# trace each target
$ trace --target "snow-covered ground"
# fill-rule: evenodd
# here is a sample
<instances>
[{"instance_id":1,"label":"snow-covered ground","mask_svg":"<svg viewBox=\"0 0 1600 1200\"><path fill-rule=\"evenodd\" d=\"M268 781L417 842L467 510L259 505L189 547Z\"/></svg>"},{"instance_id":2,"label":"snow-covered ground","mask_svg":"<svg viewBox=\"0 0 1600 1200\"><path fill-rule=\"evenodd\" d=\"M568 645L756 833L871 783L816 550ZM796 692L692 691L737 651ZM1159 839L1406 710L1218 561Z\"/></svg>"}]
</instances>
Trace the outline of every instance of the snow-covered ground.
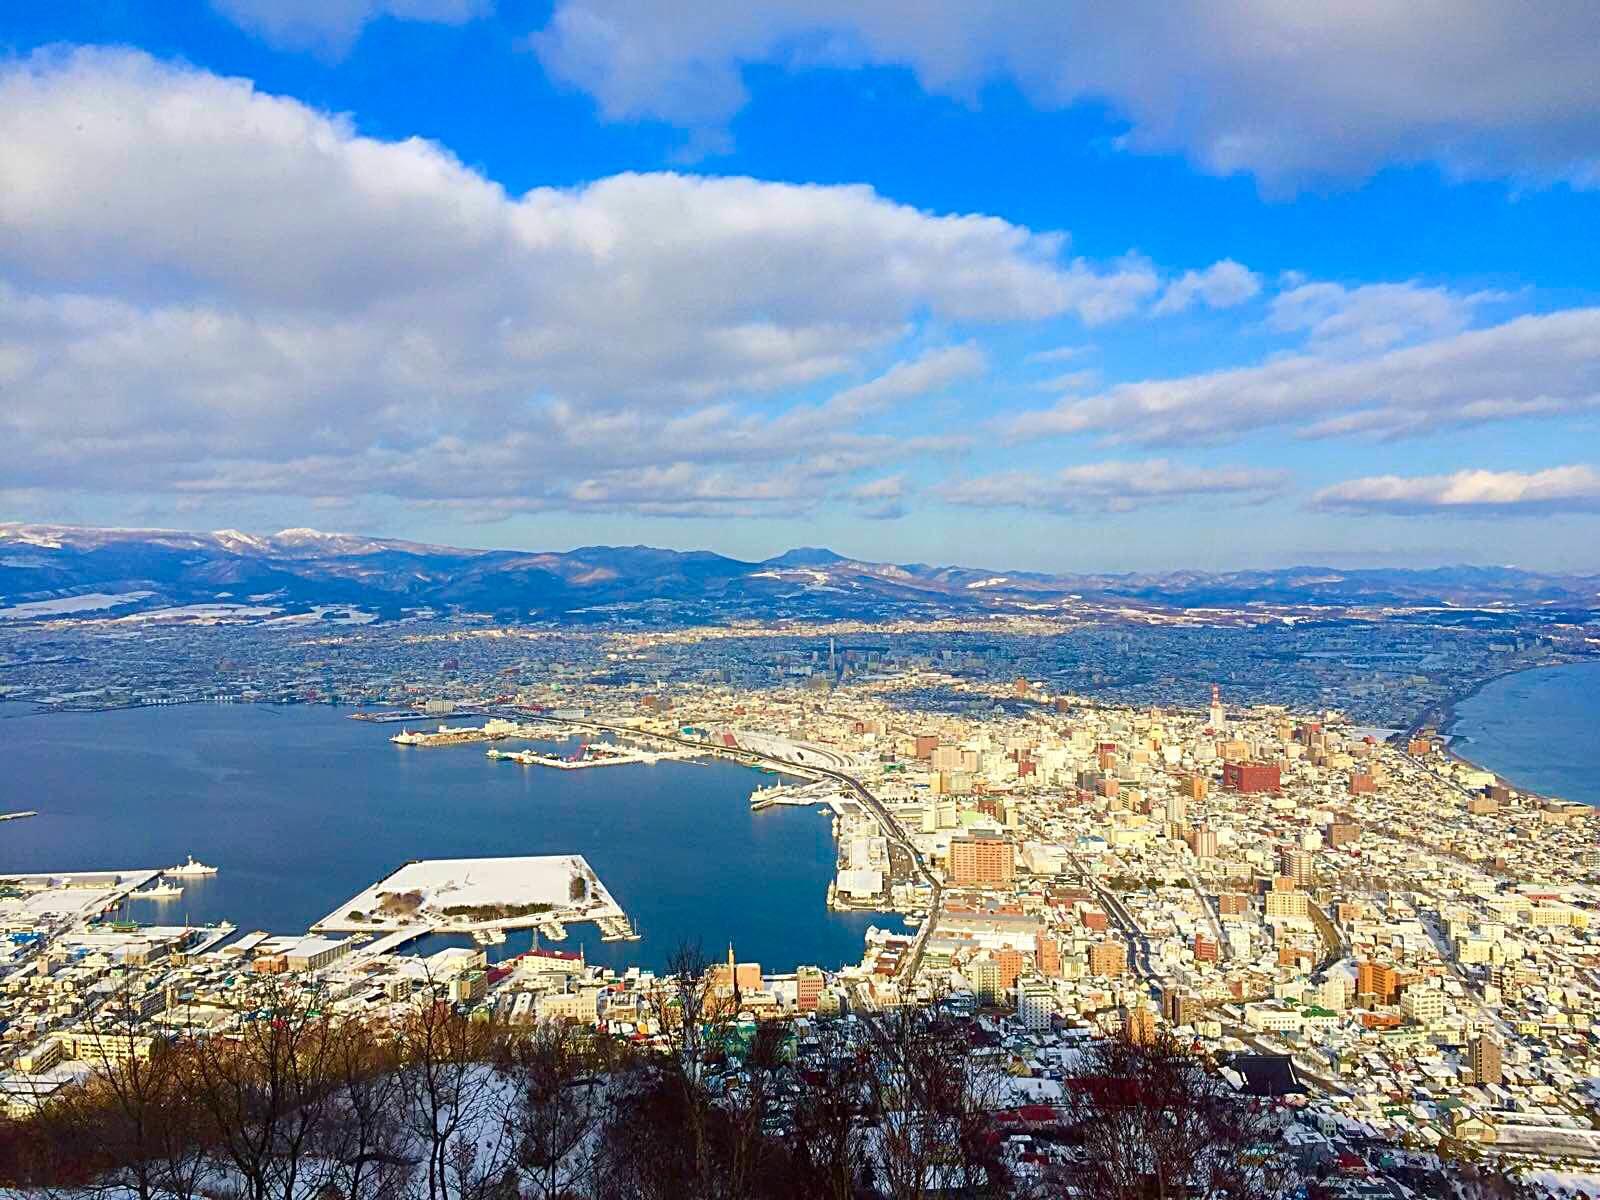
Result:
<instances>
[{"instance_id":1,"label":"snow-covered ground","mask_svg":"<svg viewBox=\"0 0 1600 1200\"><path fill-rule=\"evenodd\" d=\"M14 620L63 615L102 610L136 602L154 595L150 590L111 594L103 593L92 593L49 600L31 602L0 608L0 620Z\"/></svg>"},{"instance_id":2,"label":"snow-covered ground","mask_svg":"<svg viewBox=\"0 0 1600 1200\"><path fill-rule=\"evenodd\" d=\"M438 928L513 928L534 926L547 921L583 921L624 915L582 855L432 860L409 863L337 908L313 928L326 932L373 931L426 923ZM551 905L551 912L472 923L444 915L446 907L520 906L535 904ZM382 913L382 895L420 892L421 903L413 912ZM587 881L587 899L573 902L569 889L575 873ZM353 921L347 916L353 909L372 919Z\"/></svg>"}]
</instances>

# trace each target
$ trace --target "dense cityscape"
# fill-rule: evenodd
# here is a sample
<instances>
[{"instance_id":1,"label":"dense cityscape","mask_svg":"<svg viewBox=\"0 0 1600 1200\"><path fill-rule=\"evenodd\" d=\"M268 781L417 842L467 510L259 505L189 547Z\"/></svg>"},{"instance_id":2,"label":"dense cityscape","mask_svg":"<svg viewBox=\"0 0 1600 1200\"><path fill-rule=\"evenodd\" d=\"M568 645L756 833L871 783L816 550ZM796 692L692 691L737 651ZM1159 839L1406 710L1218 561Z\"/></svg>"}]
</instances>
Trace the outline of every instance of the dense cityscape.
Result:
<instances>
[{"instance_id":1,"label":"dense cityscape","mask_svg":"<svg viewBox=\"0 0 1600 1200\"><path fill-rule=\"evenodd\" d=\"M745 1023L785 1022L803 1048L815 1023L932 1004L960 1014L1010 1066L1001 1112L1033 1114L1009 1145L1039 1173L1053 1165L1047 1113L1067 1105L1068 1060L1085 1039L1179 1037L1248 1094L1275 1096L1284 1146L1336 1196L1417 1163L1476 1161L1526 1175L1600 1162L1594 1039L1600 862L1592 807L1528 793L1455 755L1428 716L1493 674L1576 657L1587 630L1419 632L1403 621L1166 628L1144 624L1054 627L1043 619L571 632L435 618L368 624L320 610L302 620L206 613L154 624L88 616L20 622L5 633L7 700L41 711L219 703L336 705L383 728L415 753L486 752L543 768L636 769L664 758L725 757L779 772L750 802L823 807L832 813L838 872L816 906L905 916L869 928L859 962L778 971L709 953L705 979ZM120 1053L148 1054L163 1038L226 1035L258 979L279 979L336 1012L392 1021L438 999L513 1026L564 1020L643 1044L671 1036L659 1015L670 972L597 966L560 947L564 923L594 921L627 938L628 919L582 859L420 862L417 877L381 880L309 931L175 926L117 918L127 897L227 863L10 879L1 908L7 934L3 1088L11 1115L25 1118L105 1056L104 1010L131 992L137 1017ZM515 927L544 929L546 947L506 957L495 949ZM578 758L516 748L582 735ZM418 955L410 944L441 931L467 942Z\"/></svg>"},{"instance_id":2,"label":"dense cityscape","mask_svg":"<svg viewBox=\"0 0 1600 1200\"><path fill-rule=\"evenodd\" d=\"M1594 1L1309 4L1295 0L919 0L12 0L0 7L0 1200L1600 1200L1600 8Z\"/></svg>"}]
</instances>

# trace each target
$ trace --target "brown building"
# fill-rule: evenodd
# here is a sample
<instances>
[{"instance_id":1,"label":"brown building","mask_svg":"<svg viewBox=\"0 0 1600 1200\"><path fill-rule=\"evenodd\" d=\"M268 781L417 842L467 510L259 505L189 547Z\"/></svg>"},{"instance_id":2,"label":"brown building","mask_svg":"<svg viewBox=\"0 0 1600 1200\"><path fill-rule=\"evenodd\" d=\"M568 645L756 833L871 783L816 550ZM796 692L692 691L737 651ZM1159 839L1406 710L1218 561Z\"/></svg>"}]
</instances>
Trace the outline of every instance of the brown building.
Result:
<instances>
[{"instance_id":1,"label":"brown building","mask_svg":"<svg viewBox=\"0 0 1600 1200\"><path fill-rule=\"evenodd\" d=\"M1162 1013L1165 1020L1172 1025L1189 1025L1200 1019L1204 1011L1203 1005L1199 997L1178 989L1162 989Z\"/></svg>"},{"instance_id":2,"label":"brown building","mask_svg":"<svg viewBox=\"0 0 1600 1200\"><path fill-rule=\"evenodd\" d=\"M923 760L930 759L939 745L939 738L934 735L918 735L915 740L914 754L916 758Z\"/></svg>"},{"instance_id":3,"label":"brown building","mask_svg":"<svg viewBox=\"0 0 1600 1200\"><path fill-rule=\"evenodd\" d=\"M1312 852L1295 847L1286 846L1279 849L1278 859L1280 876L1289 879L1296 887L1308 887L1314 882L1315 870L1315 858Z\"/></svg>"},{"instance_id":4,"label":"brown building","mask_svg":"<svg viewBox=\"0 0 1600 1200\"><path fill-rule=\"evenodd\" d=\"M1223 787L1227 790L1244 793L1277 792L1281 790L1281 773L1278 765L1230 761L1223 764Z\"/></svg>"},{"instance_id":5,"label":"brown building","mask_svg":"<svg viewBox=\"0 0 1600 1200\"><path fill-rule=\"evenodd\" d=\"M1218 912L1223 916L1235 916L1246 915L1250 912L1251 904L1249 896L1238 893L1222 893L1217 896Z\"/></svg>"},{"instance_id":6,"label":"brown building","mask_svg":"<svg viewBox=\"0 0 1600 1200\"><path fill-rule=\"evenodd\" d=\"M1141 1004L1136 1007L1122 1007L1121 1014L1124 1035L1135 1044L1144 1045L1154 1042L1156 1035L1156 1023L1155 1014L1145 1005Z\"/></svg>"},{"instance_id":7,"label":"brown building","mask_svg":"<svg viewBox=\"0 0 1600 1200\"><path fill-rule=\"evenodd\" d=\"M956 886L1008 885L1013 882L1015 874L1015 847L1011 842L993 834L978 833L965 837L956 837L951 840L949 859L949 882Z\"/></svg>"},{"instance_id":8,"label":"brown building","mask_svg":"<svg viewBox=\"0 0 1600 1200\"><path fill-rule=\"evenodd\" d=\"M1353 822L1342 820L1336 820L1328 825L1326 833L1328 843L1331 847L1338 848L1354 843L1358 840L1360 835L1359 826Z\"/></svg>"},{"instance_id":9,"label":"brown building","mask_svg":"<svg viewBox=\"0 0 1600 1200\"><path fill-rule=\"evenodd\" d=\"M1490 1084L1499 1085L1503 1082L1501 1058L1502 1054L1499 1044L1486 1035L1481 1034L1471 1040L1469 1048L1470 1064L1474 1083L1479 1085Z\"/></svg>"},{"instance_id":10,"label":"brown building","mask_svg":"<svg viewBox=\"0 0 1600 1200\"><path fill-rule=\"evenodd\" d=\"M802 966L797 969L797 1006L800 1011L807 1012L816 1011L823 989L825 976L820 968L808 966Z\"/></svg>"},{"instance_id":11,"label":"brown building","mask_svg":"<svg viewBox=\"0 0 1600 1200\"><path fill-rule=\"evenodd\" d=\"M1218 945L1216 941L1203 934L1197 933L1193 940L1193 954L1196 962L1218 962Z\"/></svg>"},{"instance_id":12,"label":"brown building","mask_svg":"<svg viewBox=\"0 0 1600 1200\"><path fill-rule=\"evenodd\" d=\"M1369 961L1358 962L1357 995L1371 997L1377 1004L1393 1004L1398 997L1399 985L1399 974L1394 968Z\"/></svg>"},{"instance_id":13,"label":"brown building","mask_svg":"<svg viewBox=\"0 0 1600 1200\"><path fill-rule=\"evenodd\" d=\"M1376 779L1371 773L1359 772L1351 775L1349 781L1349 791L1352 795L1371 794L1376 792Z\"/></svg>"},{"instance_id":14,"label":"brown building","mask_svg":"<svg viewBox=\"0 0 1600 1200\"><path fill-rule=\"evenodd\" d=\"M1125 974L1127 965L1127 953L1125 944L1116 938L1094 943L1089 950L1089 964L1090 974L1097 978L1116 978Z\"/></svg>"},{"instance_id":15,"label":"brown building","mask_svg":"<svg viewBox=\"0 0 1600 1200\"><path fill-rule=\"evenodd\" d=\"M1055 938L1045 933L1041 932L1035 935L1035 969L1037 973L1048 978L1059 978L1061 973L1060 950Z\"/></svg>"},{"instance_id":16,"label":"brown building","mask_svg":"<svg viewBox=\"0 0 1600 1200\"><path fill-rule=\"evenodd\" d=\"M994 952L999 974L999 988L1001 992L1009 991L1015 984L1025 965L1023 955L1013 948L1005 947Z\"/></svg>"}]
</instances>

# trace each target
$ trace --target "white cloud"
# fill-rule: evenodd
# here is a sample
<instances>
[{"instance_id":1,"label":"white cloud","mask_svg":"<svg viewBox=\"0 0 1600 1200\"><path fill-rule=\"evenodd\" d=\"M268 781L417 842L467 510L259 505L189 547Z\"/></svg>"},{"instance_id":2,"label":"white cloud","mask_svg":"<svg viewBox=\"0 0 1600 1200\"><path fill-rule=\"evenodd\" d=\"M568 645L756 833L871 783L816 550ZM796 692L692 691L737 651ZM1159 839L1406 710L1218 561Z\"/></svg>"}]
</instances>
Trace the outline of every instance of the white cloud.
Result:
<instances>
[{"instance_id":1,"label":"white cloud","mask_svg":"<svg viewBox=\"0 0 1600 1200\"><path fill-rule=\"evenodd\" d=\"M851 489L850 497L860 515L879 520L897 519L907 514L906 501L910 490L904 473L870 480Z\"/></svg>"},{"instance_id":2,"label":"white cloud","mask_svg":"<svg viewBox=\"0 0 1600 1200\"><path fill-rule=\"evenodd\" d=\"M1374 3L1308 4L1284 0L1160 0L1113 6L1078 0L1012 0L998 7L951 0L863 3L840 0L706 0L691 6L652 0L559 0L548 25L529 40L550 75L592 94L610 119L657 118L715 134L747 100L740 70L750 63L908 66L928 91L970 99L990 79L1011 79L1043 107L1104 100L1132 124L1125 143L1141 151L1178 151L1212 173L1254 172L1270 188L1360 178L1390 164L1435 163L1454 175L1570 181L1581 187L1600 184L1600 10L1586 0L1547 0L1536 11L1497 0L1462 0L1447 7Z\"/></svg>"},{"instance_id":3,"label":"white cloud","mask_svg":"<svg viewBox=\"0 0 1600 1200\"><path fill-rule=\"evenodd\" d=\"M1262 283L1256 274L1237 262L1224 259L1201 271L1190 271L1168 284L1153 310L1156 315L1167 315L1183 312L1199 302L1212 309L1230 308L1250 300L1260 292Z\"/></svg>"},{"instance_id":4,"label":"white cloud","mask_svg":"<svg viewBox=\"0 0 1600 1200\"><path fill-rule=\"evenodd\" d=\"M1409 477L1386 475L1355 479L1322 489L1312 499L1315 506L1333 511L1403 515L1429 515L1452 514L1466 516L1534 515L1555 512L1600 512L1600 471L1586 465L1571 465L1530 472L1471 469L1444 475Z\"/></svg>"},{"instance_id":5,"label":"white cloud","mask_svg":"<svg viewBox=\"0 0 1600 1200\"><path fill-rule=\"evenodd\" d=\"M1333 282L1299 283L1273 297L1267 323L1277 331L1305 333L1308 348L1320 354L1342 357L1367 354L1422 340L1456 333L1468 327L1478 306L1506 298L1499 293L1483 292L1468 294L1411 283L1381 283L1348 288Z\"/></svg>"},{"instance_id":6,"label":"white cloud","mask_svg":"<svg viewBox=\"0 0 1600 1200\"><path fill-rule=\"evenodd\" d=\"M967 344L933 350L917 358L897 364L875 379L840 392L831 398L828 406L831 413L838 415L863 415L895 402L914 398L943 389L953 383L982 375L987 370L987 358L975 344Z\"/></svg>"},{"instance_id":7,"label":"white cloud","mask_svg":"<svg viewBox=\"0 0 1600 1200\"><path fill-rule=\"evenodd\" d=\"M1012 471L969 478L940 486L936 493L948 503L966 506L1016 508L1051 511L1101 510L1119 512L1150 505L1169 504L1205 496L1227 497L1239 502L1258 502L1279 495L1288 484L1287 472L1237 467L1196 468L1162 459L1139 461L1111 461L1068 467L1054 472Z\"/></svg>"},{"instance_id":8,"label":"white cloud","mask_svg":"<svg viewBox=\"0 0 1600 1200\"><path fill-rule=\"evenodd\" d=\"M492 8L492 0L211 0L214 9L241 27L280 48L315 51L336 59L346 54L367 24L381 17L456 25L482 16Z\"/></svg>"},{"instance_id":9,"label":"white cloud","mask_svg":"<svg viewBox=\"0 0 1600 1200\"><path fill-rule=\"evenodd\" d=\"M1017 439L1096 433L1111 441L1156 444L1224 441L1258 429L1287 425L1310 437L1349 435L1404 437L1459 426L1523 418L1556 416L1600 408L1600 307L1518 318L1490 328L1469 331L1347 362L1305 353L1257 365L1177 378L1121 384L1092 396L1067 398L1047 410L1024 414L1005 422L1005 432Z\"/></svg>"},{"instance_id":10,"label":"white cloud","mask_svg":"<svg viewBox=\"0 0 1600 1200\"><path fill-rule=\"evenodd\" d=\"M1065 240L982 215L937 216L888 201L867 187L808 186L673 174L619 175L575 189L540 188L513 197L430 141L363 138L346 122L235 80L163 64L133 51L43 53L0 67L0 412L0 476L19 486L266 492L333 497L356 489L472 502L513 492L539 505L637 496L637 485L604 474L615 463L688 505L710 503L682 474L761 455L792 469L769 488L723 476L712 489L749 504L786 494L813 503L837 486L803 457L825 450L863 470L894 452L891 439L864 439L850 424L865 413L982 372L983 354L972 344L934 349L821 405L761 414L749 402L863 369L925 323L942 327L1072 316L1094 322L1134 310L1156 284L1149 264L1098 265L1064 256Z\"/></svg>"}]
</instances>

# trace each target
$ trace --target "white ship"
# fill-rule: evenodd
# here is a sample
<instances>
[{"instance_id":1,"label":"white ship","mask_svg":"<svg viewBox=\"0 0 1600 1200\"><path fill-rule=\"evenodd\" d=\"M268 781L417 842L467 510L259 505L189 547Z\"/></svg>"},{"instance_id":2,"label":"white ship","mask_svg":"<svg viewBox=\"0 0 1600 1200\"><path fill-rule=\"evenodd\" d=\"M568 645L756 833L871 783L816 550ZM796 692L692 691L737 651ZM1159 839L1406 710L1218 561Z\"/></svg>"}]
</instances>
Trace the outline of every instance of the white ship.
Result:
<instances>
[{"instance_id":1,"label":"white ship","mask_svg":"<svg viewBox=\"0 0 1600 1200\"><path fill-rule=\"evenodd\" d=\"M218 868L198 862L190 855L184 863L168 869L162 873L173 876L210 876L218 873Z\"/></svg>"},{"instance_id":2,"label":"white ship","mask_svg":"<svg viewBox=\"0 0 1600 1200\"><path fill-rule=\"evenodd\" d=\"M131 899L166 900L180 897L184 889L181 885L162 882L157 882L144 889L134 891L129 894Z\"/></svg>"}]
</instances>

